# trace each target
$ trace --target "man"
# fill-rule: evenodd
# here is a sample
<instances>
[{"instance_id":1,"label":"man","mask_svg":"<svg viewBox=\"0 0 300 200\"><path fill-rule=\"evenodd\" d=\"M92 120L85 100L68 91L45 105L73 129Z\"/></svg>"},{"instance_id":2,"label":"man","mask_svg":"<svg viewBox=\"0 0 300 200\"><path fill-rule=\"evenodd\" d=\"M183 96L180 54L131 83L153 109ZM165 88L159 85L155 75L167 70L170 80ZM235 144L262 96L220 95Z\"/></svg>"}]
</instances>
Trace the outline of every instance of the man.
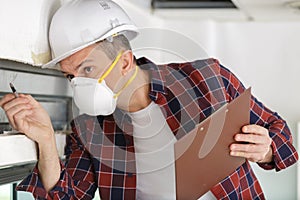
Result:
<instances>
[{"instance_id":1,"label":"man","mask_svg":"<svg viewBox=\"0 0 300 200\"><path fill-rule=\"evenodd\" d=\"M137 35L137 30L123 10L112 1L88 0L78 0L67 4L60 8L52 19L49 37L54 60L44 66L50 68L58 67L71 82L74 92L74 101L82 114L71 122L73 133L67 137L66 152L66 163L60 162L56 149L53 129L49 117L40 104L29 95L20 94L19 99L9 94L1 99L0 105L5 111L12 126L37 142L39 151L38 163L32 173L16 189L31 192L38 199L92 199L98 187L101 199L175 199L175 182L173 144L221 106L239 96L245 89L239 80L228 70L213 59L202 60L188 63L158 66L145 58L135 59L128 41ZM236 142L230 145L230 155L247 158L247 161L234 172L208 191L201 199L264 199L263 193L248 161L257 163L263 168L281 170L295 163L299 157L293 145L291 134L285 122L276 113L271 111L252 96L249 125L242 127L242 133L237 133L234 138Z\"/></svg>"}]
</instances>

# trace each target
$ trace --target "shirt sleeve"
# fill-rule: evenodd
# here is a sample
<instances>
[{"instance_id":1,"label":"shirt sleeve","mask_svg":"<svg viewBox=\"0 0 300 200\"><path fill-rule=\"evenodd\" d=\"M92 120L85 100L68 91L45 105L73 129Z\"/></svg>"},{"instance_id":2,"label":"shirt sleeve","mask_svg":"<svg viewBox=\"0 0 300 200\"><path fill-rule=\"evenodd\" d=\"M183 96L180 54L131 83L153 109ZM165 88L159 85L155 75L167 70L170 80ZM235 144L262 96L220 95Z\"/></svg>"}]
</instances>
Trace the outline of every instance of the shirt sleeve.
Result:
<instances>
[{"instance_id":1,"label":"shirt sleeve","mask_svg":"<svg viewBox=\"0 0 300 200\"><path fill-rule=\"evenodd\" d=\"M77 135L73 134L67 136L66 141L66 147L65 151L66 157L66 162L64 165L61 161L61 168L60 179L51 191L47 192L44 188L40 178L39 177L39 173L37 165L36 165L31 174L27 177L17 186L17 190L31 192L36 199L45 199L62 200L83 199L87 200L93 198L97 187L94 180L94 171L91 158L88 152L84 148Z\"/></svg>"},{"instance_id":2,"label":"shirt sleeve","mask_svg":"<svg viewBox=\"0 0 300 200\"><path fill-rule=\"evenodd\" d=\"M292 143L293 143L292 135L285 120L282 119L277 113L272 111L265 106L253 96L251 98L250 124L256 124L264 127L269 130L269 135L272 140L273 160L271 163L257 164L261 167L268 170L275 168L276 172L286 168L295 163L298 159L298 155L295 148ZM233 73L232 73L226 68L220 65L220 71L224 84L226 90L231 100L235 98L241 94L245 89L243 85Z\"/></svg>"}]
</instances>

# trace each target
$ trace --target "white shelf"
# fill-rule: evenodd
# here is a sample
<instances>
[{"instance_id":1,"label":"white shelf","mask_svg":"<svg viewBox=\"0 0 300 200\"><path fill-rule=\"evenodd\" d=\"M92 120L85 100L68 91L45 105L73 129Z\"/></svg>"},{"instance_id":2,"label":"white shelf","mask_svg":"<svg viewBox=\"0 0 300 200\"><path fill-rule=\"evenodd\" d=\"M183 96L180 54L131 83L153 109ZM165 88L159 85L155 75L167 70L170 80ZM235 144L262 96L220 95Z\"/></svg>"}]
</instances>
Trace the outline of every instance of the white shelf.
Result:
<instances>
[{"instance_id":1,"label":"white shelf","mask_svg":"<svg viewBox=\"0 0 300 200\"><path fill-rule=\"evenodd\" d=\"M31 140L26 136L22 134L1 134L0 137L0 145L1 149L0 154L0 168L8 166L25 164L28 163L36 162L37 160L37 148L36 143ZM66 135L62 134L55 134L58 152L60 157L62 158L64 154L65 139Z\"/></svg>"}]
</instances>

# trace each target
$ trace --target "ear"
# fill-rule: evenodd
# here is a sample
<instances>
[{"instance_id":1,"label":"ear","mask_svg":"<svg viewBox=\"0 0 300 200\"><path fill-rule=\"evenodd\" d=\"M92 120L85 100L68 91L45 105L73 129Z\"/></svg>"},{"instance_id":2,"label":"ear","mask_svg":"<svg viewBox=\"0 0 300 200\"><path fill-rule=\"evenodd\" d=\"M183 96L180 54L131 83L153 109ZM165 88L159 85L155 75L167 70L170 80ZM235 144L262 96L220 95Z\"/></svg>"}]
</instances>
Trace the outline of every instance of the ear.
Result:
<instances>
[{"instance_id":1,"label":"ear","mask_svg":"<svg viewBox=\"0 0 300 200\"><path fill-rule=\"evenodd\" d=\"M128 50L124 52L121 58L122 64L121 69L121 73L124 77L133 67L134 69L134 59L133 52L130 50Z\"/></svg>"}]
</instances>

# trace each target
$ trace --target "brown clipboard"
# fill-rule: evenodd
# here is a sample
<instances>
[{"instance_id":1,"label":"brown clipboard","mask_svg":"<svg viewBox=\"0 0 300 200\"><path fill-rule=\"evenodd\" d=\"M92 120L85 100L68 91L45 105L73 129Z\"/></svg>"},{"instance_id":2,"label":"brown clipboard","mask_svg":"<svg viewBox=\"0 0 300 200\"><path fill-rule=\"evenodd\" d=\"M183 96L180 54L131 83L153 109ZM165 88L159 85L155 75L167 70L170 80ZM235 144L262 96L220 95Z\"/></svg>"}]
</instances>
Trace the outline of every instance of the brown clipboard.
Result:
<instances>
[{"instance_id":1,"label":"brown clipboard","mask_svg":"<svg viewBox=\"0 0 300 200\"><path fill-rule=\"evenodd\" d=\"M199 124L188 134L176 142L174 146L175 154L176 189L176 196L177 200L190 200L197 199L210 190L215 185L232 173L245 162L245 158L237 157L233 157L229 155L229 147L234 141L233 137L236 133L241 132L241 128L245 125L249 124L250 120L250 110L251 88L249 88L238 97L229 103L224 105L210 116Z\"/></svg>"}]
</instances>

